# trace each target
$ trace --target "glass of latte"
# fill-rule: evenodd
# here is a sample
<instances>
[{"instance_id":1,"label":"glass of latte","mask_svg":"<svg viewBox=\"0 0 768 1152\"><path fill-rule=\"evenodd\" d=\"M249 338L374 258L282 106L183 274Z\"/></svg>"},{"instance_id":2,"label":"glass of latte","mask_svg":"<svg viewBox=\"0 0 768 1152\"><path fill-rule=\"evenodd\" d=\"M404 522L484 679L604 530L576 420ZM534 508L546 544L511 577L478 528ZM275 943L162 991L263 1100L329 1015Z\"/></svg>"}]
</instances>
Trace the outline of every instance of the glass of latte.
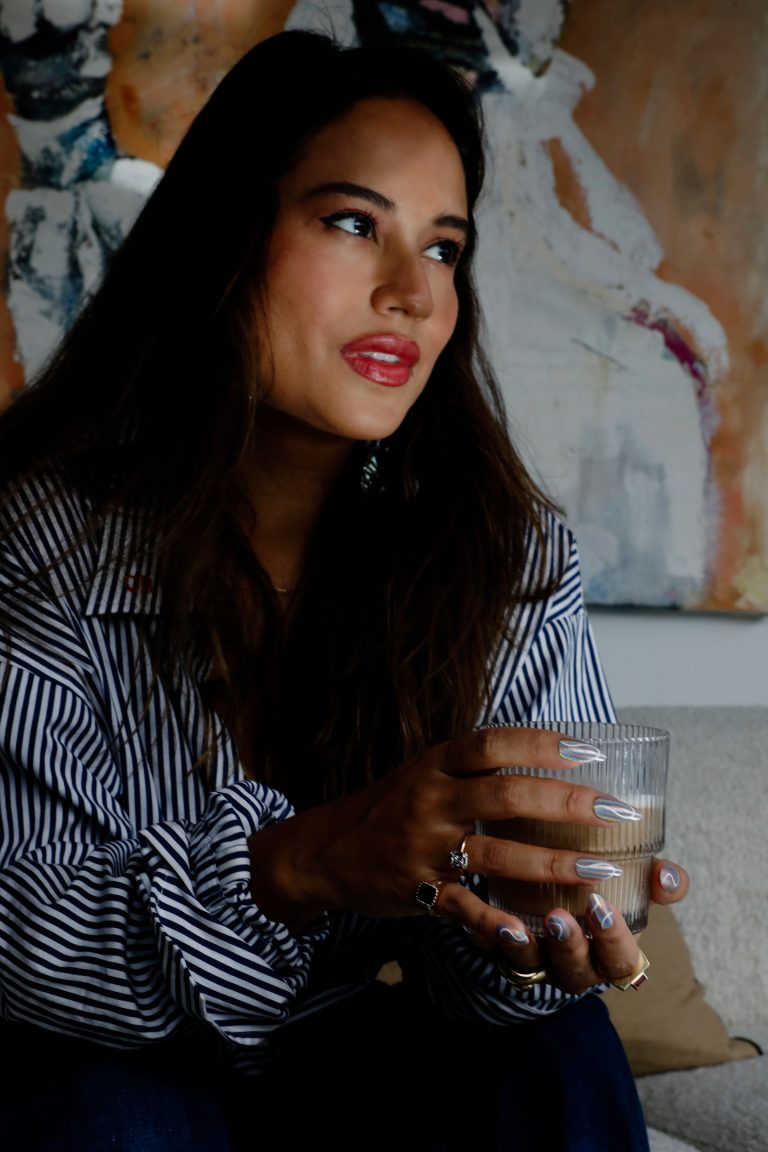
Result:
<instances>
[{"instance_id":1,"label":"glass of latte","mask_svg":"<svg viewBox=\"0 0 768 1152\"><path fill-rule=\"evenodd\" d=\"M641 812L641 819L601 826L525 819L478 822L478 832L528 844L573 850L590 859L603 860L614 867L605 871L619 873L589 884L534 883L491 876L487 878L489 904L519 916L534 935L545 936L544 915L555 907L565 908L584 926L587 898L595 890L620 911L633 933L640 933L647 925L652 858L663 850L665 823L665 796L670 737L667 731L650 727L612 723L552 721L520 725L563 732L567 737L596 746L606 759L587 761L562 770L538 769L518 765L501 768L501 773L567 780L595 788L603 795L628 803Z\"/></svg>"}]
</instances>

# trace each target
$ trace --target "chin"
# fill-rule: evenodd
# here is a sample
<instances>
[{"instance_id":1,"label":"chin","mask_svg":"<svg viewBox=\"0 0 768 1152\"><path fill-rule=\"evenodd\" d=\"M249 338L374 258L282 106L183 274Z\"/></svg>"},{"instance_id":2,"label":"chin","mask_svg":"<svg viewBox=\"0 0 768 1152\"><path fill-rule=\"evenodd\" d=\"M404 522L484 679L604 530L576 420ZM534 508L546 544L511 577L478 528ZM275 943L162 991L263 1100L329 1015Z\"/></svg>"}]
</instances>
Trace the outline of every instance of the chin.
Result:
<instances>
[{"instance_id":1,"label":"chin","mask_svg":"<svg viewBox=\"0 0 768 1152\"><path fill-rule=\"evenodd\" d=\"M353 435L353 439L368 441L383 440L395 433L402 424L410 407L409 405L394 413L390 413L385 416L382 414L369 420L356 422L358 427Z\"/></svg>"},{"instance_id":2,"label":"chin","mask_svg":"<svg viewBox=\"0 0 768 1152\"><path fill-rule=\"evenodd\" d=\"M384 423L378 424L358 433L350 438L360 442L366 442L377 441L386 439L395 433L402 423L402 418L396 422Z\"/></svg>"}]
</instances>

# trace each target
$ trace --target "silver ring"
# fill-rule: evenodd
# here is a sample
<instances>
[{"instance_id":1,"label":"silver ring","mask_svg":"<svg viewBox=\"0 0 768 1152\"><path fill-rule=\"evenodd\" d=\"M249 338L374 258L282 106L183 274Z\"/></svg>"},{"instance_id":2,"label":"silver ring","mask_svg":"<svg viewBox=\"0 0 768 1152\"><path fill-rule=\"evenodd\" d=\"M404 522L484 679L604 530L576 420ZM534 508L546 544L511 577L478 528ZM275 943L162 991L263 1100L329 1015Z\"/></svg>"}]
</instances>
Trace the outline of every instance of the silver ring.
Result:
<instances>
[{"instance_id":1,"label":"silver ring","mask_svg":"<svg viewBox=\"0 0 768 1152\"><path fill-rule=\"evenodd\" d=\"M449 854L449 858L450 866L454 869L461 871L468 869L469 865L469 858L465 847L468 836L464 836L458 849L452 850Z\"/></svg>"},{"instance_id":2,"label":"silver ring","mask_svg":"<svg viewBox=\"0 0 768 1152\"><path fill-rule=\"evenodd\" d=\"M422 882L417 885L415 896L416 901L431 915L438 915L436 907L436 902L444 882L439 881L433 884L429 882Z\"/></svg>"}]
</instances>

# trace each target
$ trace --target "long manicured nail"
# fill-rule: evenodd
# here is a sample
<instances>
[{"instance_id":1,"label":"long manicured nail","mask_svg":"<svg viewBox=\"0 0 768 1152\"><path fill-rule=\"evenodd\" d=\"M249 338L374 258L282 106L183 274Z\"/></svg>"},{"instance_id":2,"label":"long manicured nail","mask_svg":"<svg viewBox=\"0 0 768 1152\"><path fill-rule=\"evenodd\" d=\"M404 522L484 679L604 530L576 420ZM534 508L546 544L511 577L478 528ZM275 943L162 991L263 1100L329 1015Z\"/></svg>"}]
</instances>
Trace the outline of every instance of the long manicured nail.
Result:
<instances>
[{"instance_id":1,"label":"long manicured nail","mask_svg":"<svg viewBox=\"0 0 768 1152\"><path fill-rule=\"evenodd\" d=\"M566 941L571 935L571 930L570 925L557 915L552 915L546 921L546 929L549 935L556 941Z\"/></svg>"},{"instance_id":2,"label":"long manicured nail","mask_svg":"<svg viewBox=\"0 0 768 1152\"><path fill-rule=\"evenodd\" d=\"M664 865L660 871L660 883L662 888L668 892L673 892L677 890L681 882L681 878L677 869L672 865Z\"/></svg>"},{"instance_id":3,"label":"long manicured nail","mask_svg":"<svg viewBox=\"0 0 768 1152\"><path fill-rule=\"evenodd\" d=\"M559 744L559 753L561 758L572 763L581 764L596 761L605 761L605 755L594 744L574 740L562 739Z\"/></svg>"},{"instance_id":4,"label":"long manicured nail","mask_svg":"<svg viewBox=\"0 0 768 1152\"><path fill-rule=\"evenodd\" d=\"M498 926L497 933L499 939L506 943L513 943L517 945L529 944L529 938L526 932L519 928L511 928L505 925Z\"/></svg>"},{"instance_id":5,"label":"long manicured nail","mask_svg":"<svg viewBox=\"0 0 768 1152\"><path fill-rule=\"evenodd\" d=\"M619 822L637 822L643 818L641 811L630 804L611 797L601 797L596 799L593 805L594 814L599 818L610 821Z\"/></svg>"},{"instance_id":6,"label":"long manicured nail","mask_svg":"<svg viewBox=\"0 0 768 1152\"><path fill-rule=\"evenodd\" d=\"M623 869L608 861L597 859L578 859L575 864L575 871L580 878L594 880L606 880L623 876Z\"/></svg>"},{"instance_id":7,"label":"long manicured nail","mask_svg":"<svg viewBox=\"0 0 768 1152\"><path fill-rule=\"evenodd\" d=\"M595 918L601 929L605 930L611 927L614 922L614 914L612 910L605 900L598 893L593 893L589 895L588 904L588 908Z\"/></svg>"}]
</instances>

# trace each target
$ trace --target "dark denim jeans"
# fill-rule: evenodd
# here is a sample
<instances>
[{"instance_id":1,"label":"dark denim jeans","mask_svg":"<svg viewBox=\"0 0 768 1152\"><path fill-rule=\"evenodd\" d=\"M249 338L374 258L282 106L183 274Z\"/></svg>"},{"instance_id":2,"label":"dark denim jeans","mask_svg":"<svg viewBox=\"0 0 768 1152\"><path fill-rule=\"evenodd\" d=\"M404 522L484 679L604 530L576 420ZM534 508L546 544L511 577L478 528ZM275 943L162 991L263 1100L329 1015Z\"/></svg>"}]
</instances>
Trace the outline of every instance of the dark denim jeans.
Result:
<instances>
[{"instance_id":1,"label":"dark denim jeans","mask_svg":"<svg viewBox=\"0 0 768 1152\"><path fill-rule=\"evenodd\" d=\"M428 1152L649 1152L644 1119L625 1054L599 997L589 997L547 1019L501 1028L449 1023L401 986L381 986L300 1025L286 1029L269 1075L238 1083L222 1075L215 1047L201 1040L176 1040L125 1054L17 1025L0 1025L0 1149L4 1152L260 1152L307 1141L307 1147L329 1142L336 1152L413 1149Z\"/></svg>"}]
</instances>

